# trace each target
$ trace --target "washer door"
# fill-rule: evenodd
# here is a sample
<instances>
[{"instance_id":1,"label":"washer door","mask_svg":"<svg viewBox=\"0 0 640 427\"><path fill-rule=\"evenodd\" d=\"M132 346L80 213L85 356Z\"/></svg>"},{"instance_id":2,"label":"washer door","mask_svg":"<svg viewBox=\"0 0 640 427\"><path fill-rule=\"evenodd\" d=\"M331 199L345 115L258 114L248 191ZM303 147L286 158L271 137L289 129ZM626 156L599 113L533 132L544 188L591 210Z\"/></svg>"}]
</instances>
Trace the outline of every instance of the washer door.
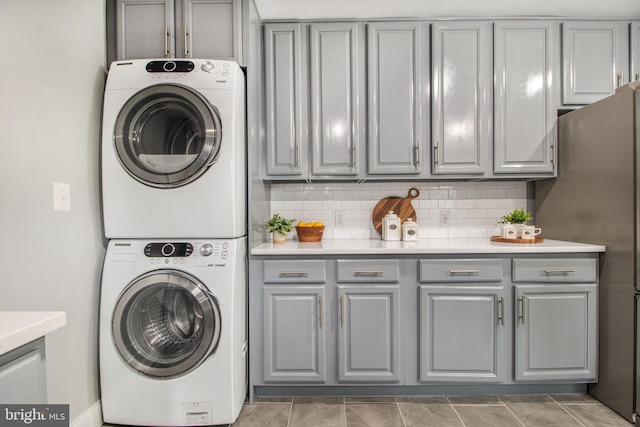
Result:
<instances>
[{"instance_id":1,"label":"washer door","mask_svg":"<svg viewBox=\"0 0 640 427\"><path fill-rule=\"evenodd\" d=\"M220 338L221 324L219 305L215 298L199 280L185 273L174 270L157 270L138 277L122 292L115 307L112 322L112 332L117 349L124 360L134 369L146 375L165 378L181 376L193 370L215 351Z\"/></svg>"},{"instance_id":2,"label":"washer door","mask_svg":"<svg viewBox=\"0 0 640 427\"><path fill-rule=\"evenodd\" d=\"M221 121L217 110L199 93L187 87L173 84L162 84L143 89L130 98L121 110L115 123L114 140L117 155L123 167L135 179L147 185L158 188L173 188L188 184L198 178L216 161L220 148L222 134Z\"/></svg>"}]
</instances>

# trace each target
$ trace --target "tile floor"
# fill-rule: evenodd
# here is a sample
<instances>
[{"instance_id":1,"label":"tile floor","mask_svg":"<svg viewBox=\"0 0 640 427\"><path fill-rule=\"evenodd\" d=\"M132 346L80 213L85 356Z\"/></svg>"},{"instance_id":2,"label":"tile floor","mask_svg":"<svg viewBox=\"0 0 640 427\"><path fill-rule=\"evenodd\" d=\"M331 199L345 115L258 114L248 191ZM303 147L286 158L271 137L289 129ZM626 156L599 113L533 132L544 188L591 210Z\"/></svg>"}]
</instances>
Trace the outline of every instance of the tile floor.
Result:
<instances>
[{"instance_id":1,"label":"tile floor","mask_svg":"<svg viewBox=\"0 0 640 427\"><path fill-rule=\"evenodd\" d=\"M259 399L252 405L245 404L238 419L231 427L397 427L430 426L437 427L509 427L513 426L540 427L628 427L632 425L589 395L573 394L567 395L506 396L492 397L420 397L376 398L273 398Z\"/></svg>"}]
</instances>

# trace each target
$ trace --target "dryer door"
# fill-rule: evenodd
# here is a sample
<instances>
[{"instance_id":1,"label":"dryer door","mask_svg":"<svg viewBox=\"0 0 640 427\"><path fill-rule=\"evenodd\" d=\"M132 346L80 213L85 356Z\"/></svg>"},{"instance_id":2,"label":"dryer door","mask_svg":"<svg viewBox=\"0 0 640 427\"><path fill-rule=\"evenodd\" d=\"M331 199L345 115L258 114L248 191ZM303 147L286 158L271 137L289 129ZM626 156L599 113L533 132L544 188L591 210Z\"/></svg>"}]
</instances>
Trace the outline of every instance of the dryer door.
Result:
<instances>
[{"instance_id":1,"label":"dryer door","mask_svg":"<svg viewBox=\"0 0 640 427\"><path fill-rule=\"evenodd\" d=\"M221 122L218 111L199 93L185 86L170 84L162 84L143 89L130 98L121 110L115 123L114 136L115 149L120 163L131 176L142 183L156 188L173 188L188 184L198 178L216 161L220 148L222 133Z\"/></svg>"},{"instance_id":2,"label":"dryer door","mask_svg":"<svg viewBox=\"0 0 640 427\"><path fill-rule=\"evenodd\" d=\"M120 296L113 313L112 326L113 337L117 348L124 361L134 369L146 375L165 378L181 376L196 368L210 355L214 352L219 342L221 321L218 302L202 283L192 276L176 270L157 270L140 276L130 283Z\"/></svg>"}]
</instances>

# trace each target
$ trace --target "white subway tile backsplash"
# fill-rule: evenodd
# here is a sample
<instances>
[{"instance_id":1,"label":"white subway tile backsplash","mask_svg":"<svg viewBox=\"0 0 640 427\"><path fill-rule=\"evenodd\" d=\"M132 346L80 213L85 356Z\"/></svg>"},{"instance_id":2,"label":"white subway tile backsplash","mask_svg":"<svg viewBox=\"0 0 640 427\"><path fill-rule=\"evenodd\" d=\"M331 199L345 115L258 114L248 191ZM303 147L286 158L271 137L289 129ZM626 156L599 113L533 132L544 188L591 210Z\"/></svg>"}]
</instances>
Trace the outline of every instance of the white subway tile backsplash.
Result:
<instances>
[{"instance_id":1,"label":"white subway tile backsplash","mask_svg":"<svg viewBox=\"0 0 640 427\"><path fill-rule=\"evenodd\" d=\"M271 185L271 213L279 213L287 218L295 218L299 221L317 220L325 223L325 238L379 238L378 234L373 227L371 218L372 212L379 200L388 197L406 197L410 188L414 187L420 189L420 196L413 200L412 204L416 212L420 238L434 239L464 237L485 237L499 233L498 222L501 217L516 208L525 208L529 206L527 198L527 183L518 181L472 182L436 182L430 181L417 183L408 182L283 184L275 183ZM449 223L445 226L440 226L440 214L443 209L449 210ZM337 210L343 214L343 223L338 226L335 220Z\"/></svg>"}]
</instances>

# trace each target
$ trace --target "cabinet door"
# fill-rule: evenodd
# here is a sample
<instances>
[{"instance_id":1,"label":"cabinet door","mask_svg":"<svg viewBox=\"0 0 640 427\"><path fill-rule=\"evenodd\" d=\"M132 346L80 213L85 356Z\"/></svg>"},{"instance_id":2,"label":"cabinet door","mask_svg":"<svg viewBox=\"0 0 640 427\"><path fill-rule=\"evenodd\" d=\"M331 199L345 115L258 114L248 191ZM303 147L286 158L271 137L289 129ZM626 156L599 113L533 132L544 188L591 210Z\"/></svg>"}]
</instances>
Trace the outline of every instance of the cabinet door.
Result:
<instances>
[{"instance_id":1,"label":"cabinet door","mask_svg":"<svg viewBox=\"0 0 640 427\"><path fill-rule=\"evenodd\" d=\"M363 133L362 127L364 122L363 111L364 82L363 73L364 63L361 25L357 23L317 23L310 26L311 101L312 175L316 177L345 175L353 178L359 176L361 165L359 147Z\"/></svg>"},{"instance_id":2,"label":"cabinet door","mask_svg":"<svg viewBox=\"0 0 640 427\"><path fill-rule=\"evenodd\" d=\"M420 346L420 382L459 382L498 383L504 381L503 343L504 335L505 304L503 287L482 287L434 286L420 285L420 312L419 316Z\"/></svg>"},{"instance_id":3,"label":"cabinet door","mask_svg":"<svg viewBox=\"0 0 640 427\"><path fill-rule=\"evenodd\" d=\"M383 286L338 286L339 319L338 350L338 381L343 382L392 382L396 383L400 381L400 364L399 291L399 285Z\"/></svg>"},{"instance_id":4,"label":"cabinet door","mask_svg":"<svg viewBox=\"0 0 640 427\"><path fill-rule=\"evenodd\" d=\"M128 59L175 57L174 43L175 39L174 28L174 0L117 0L117 60Z\"/></svg>"},{"instance_id":5,"label":"cabinet door","mask_svg":"<svg viewBox=\"0 0 640 427\"><path fill-rule=\"evenodd\" d=\"M628 23L600 21L578 21L562 23L563 81L563 104L587 104L597 101L614 93L616 88L628 82L629 59L628 28Z\"/></svg>"},{"instance_id":6,"label":"cabinet door","mask_svg":"<svg viewBox=\"0 0 640 427\"><path fill-rule=\"evenodd\" d=\"M419 176L424 169L422 159L422 145L428 144L429 107L426 96L429 82L429 36L427 24L416 22L381 22L367 24L368 56L367 81L368 85L368 175L412 175Z\"/></svg>"},{"instance_id":7,"label":"cabinet door","mask_svg":"<svg viewBox=\"0 0 640 427\"><path fill-rule=\"evenodd\" d=\"M596 355L597 351L597 284L592 284L578 285L516 285L515 290L516 303L515 330L515 381L542 381L557 380L595 381L597 377Z\"/></svg>"},{"instance_id":8,"label":"cabinet door","mask_svg":"<svg viewBox=\"0 0 640 427\"><path fill-rule=\"evenodd\" d=\"M47 391L45 357L45 337L38 339L0 356L0 403L5 404L47 404Z\"/></svg>"},{"instance_id":9,"label":"cabinet door","mask_svg":"<svg viewBox=\"0 0 640 427\"><path fill-rule=\"evenodd\" d=\"M321 383L326 381L325 364L325 332L323 303L325 291L323 286L265 286L263 290L264 359L264 381Z\"/></svg>"},{"instance_id":10,"label":"cabinet door","mask_svg":"<svg viewBox=\"0 0 640 427\"><path fill-rule=\"evenodd\" d=\"M266 107L266 175L271 176L301 177L305 174L307 154L307 132L306 121L307 113L306 78L306 61L305 34L302 24L266 24L265 29L265 85Z\"/></svg>"},{"instance_id":11,"label":"cabinet door","mask_svg":"<svg viewBox=\"0 0 640 427\"><path fill-rule=\"evenodd\" d=\"M183 43L178 43L179 56L190 58L213 59L226 59L241 62L241 5L240 0L183 0L183 15L182 32L176 36Z\"/></svg>"},{"instance_id":12,"label":"cabinet door","mask_svg":"<svg viewBox=\"0 0 640 427\"><path fill-rule=\"evenodd\" d=\"M470 21L468 22L446 22L433 24L432 35L433 39L432 54L433 62L432 91L433 127L433 174L472 174L482 176L487 172L489 146L492 140L491 130L493 102L492 97L492 30L491 23Z\"/></svg>"},{"instance_id":13,"label":"cabinet door","mask_svg":"<svg viewBox=\"0 0 640 427\"><path fill-rule=\"evenodd\" d=\"M631 72L630 79L634 81L640 80L640 21L635 21L630 24L630 38L631 60Z\"/></svg>"},{"instance_id":14,"label":"cabinet door","mask_svg":"<svg viewBox=\"0 0 640 427\"><path fill-rule=\"evenodd\" d=\"M494 173L540 174L552 174L554 170L555 115L558 107L556 93L559 59L557 48L559 42L556 21L503 21L494 24L494 73L495 77L494 96L495 102Z\"/></svg>"}]
</instances>

